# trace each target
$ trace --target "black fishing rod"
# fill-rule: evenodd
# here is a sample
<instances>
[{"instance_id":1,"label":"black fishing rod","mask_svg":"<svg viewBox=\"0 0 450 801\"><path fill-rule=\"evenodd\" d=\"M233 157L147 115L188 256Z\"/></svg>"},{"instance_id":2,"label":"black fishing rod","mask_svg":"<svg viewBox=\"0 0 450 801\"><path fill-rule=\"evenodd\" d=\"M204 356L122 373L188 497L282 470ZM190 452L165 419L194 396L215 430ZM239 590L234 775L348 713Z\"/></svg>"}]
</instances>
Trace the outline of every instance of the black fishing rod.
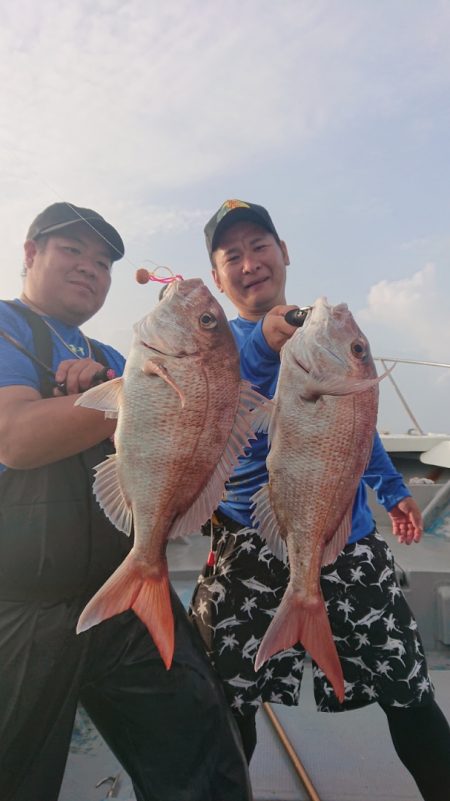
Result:
<instances>
[{"instance_id":1,"label":"black fishing rod","mask_svg":"<svg viewBox=\"0 0 450 801\"><path fill-rule=\"evenodd\" d=\"M284 318L288 324L297 327L301 327L303 324L309 312L314 307L310 306L306 306L290 310L284 315Z\"/></svg>"}]
</instances>

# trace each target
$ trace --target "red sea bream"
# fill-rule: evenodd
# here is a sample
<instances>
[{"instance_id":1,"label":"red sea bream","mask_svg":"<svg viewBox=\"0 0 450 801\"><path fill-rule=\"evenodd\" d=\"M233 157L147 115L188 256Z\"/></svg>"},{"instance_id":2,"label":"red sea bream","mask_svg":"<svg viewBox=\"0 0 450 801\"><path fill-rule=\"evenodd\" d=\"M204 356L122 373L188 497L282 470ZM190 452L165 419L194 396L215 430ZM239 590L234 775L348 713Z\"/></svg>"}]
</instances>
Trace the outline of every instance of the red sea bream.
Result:
<instances>
[{"instance_id":1,"label":"red sea bream","mask_svg":"<svg viewBox=\"0 0 450 801\"><path fill-rule=\"evenodd\" d=\"M343 674L330 627L320 586L320 567L334 561L347 542L351 527L352 506L358 484L370 457L377 416L379 382L367 339L359 329L346 305L329 306L325 298L318 298L304 324L282 348L280 374L269 427L270 450L267 462L270 481L254 496L256 520L261 534L275 553L289 558L290 580L282 601L260 645L255 664L256 670L273 654L300 642L327 676L340 700L344 697Z\"/></svg>"},{"instance_id":2,"label":"red sea bream","mask_svg":"<svg viewBox=\"0 0 450 801\"><path fill-rule=\"evenodd\" d=\"M116 453L96 469L94 491L101 507L117 528L129 534L134 523L134 545L129 555L86 606L79 619L77 631L81 632L131 607L148 628L168 669L171 664L174 647L174 630L166 555L167 540L196 531L206 521L221 499L225 483L252 435L250 410L264 401L247 383L240 380L238 353L222 308L199 279L174 282L151 313L135 326L134 338L123 376L87 391L76 401L79 405L96 408L118 418L115 436Z\"/></svg>"}]
</instances>

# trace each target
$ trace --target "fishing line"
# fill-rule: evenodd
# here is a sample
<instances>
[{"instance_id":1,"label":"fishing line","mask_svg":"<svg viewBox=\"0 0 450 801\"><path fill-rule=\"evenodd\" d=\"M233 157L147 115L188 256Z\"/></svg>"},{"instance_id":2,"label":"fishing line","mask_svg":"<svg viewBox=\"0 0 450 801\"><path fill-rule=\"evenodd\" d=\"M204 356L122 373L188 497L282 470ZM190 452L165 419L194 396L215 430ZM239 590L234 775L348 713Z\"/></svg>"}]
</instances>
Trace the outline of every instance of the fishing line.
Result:
<instances>
[{"instance_id":1,"label":"fishing line","mask_svg":"<svg viewBox=\"0 0 450 801\"><path fill-rule=\"evenodd\" d=\"M135 277L138 284L144 284L150 281L167 284L177 280L184 280L182 275L174 273L170 267L165 265L159 265L147 258L147 261L155 265L154 269L150 271L143 267L136 269ZM74 207L66 201L61 201L99 236L108 244L113 251L117 251L117 249L108 239L108 238L99 231ZM156 275L158 270L167 270L170 276L161 278ZM125 256L126 261L135 268L136 266L129 258Z\"/></svg>"},{"instance_id":2,"label":"fishing line","mask_svg":"<svg viewBox=\"0 0 450 801\"><path fill-rule=\"evenodd\" d=\"M136 264L131 261L125 254L124 258L136 271L135 275L136 281L140 284L144 284L150 281L167 284L177 280L185 280L181 274L176 274L169 266L157 264L150 259L144 260L156 266L153 270L148 270L144 267L136 268ZM117 251L117 248L110 242L106 236L99 231L71 204L62 198L59 192L57 192L53 186L51 186L45 177L41 176L35 171L36 178L47 186L48 189L77 216L84 223L96 233L113 251ZM170 274L166 277L157 277L157 270L165 270Z\"/></svg>"}]
</instances>

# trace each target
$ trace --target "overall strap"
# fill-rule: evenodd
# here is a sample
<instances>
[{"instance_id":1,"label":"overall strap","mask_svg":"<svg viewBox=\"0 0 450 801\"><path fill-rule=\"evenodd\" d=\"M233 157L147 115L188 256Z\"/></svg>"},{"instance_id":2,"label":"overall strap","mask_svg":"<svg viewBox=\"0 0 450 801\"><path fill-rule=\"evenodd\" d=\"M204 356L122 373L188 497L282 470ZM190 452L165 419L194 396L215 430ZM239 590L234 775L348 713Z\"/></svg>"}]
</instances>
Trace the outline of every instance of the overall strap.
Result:
<instances>
[{"instance_id":1,"label":"overall strap","mask_svg":"<svg viewBox=\"0 0 450 801\"><path fill-rule=\"evenodd\" d=\"M48 328L37 313L25 306L20 305L12 301L4 301L12 309L25 319L30 326L33 336L35 351L37 358L51 368L52 363L53 347L51 334ZM41 393L44 397L51 397L53 394L54 385L47 374L37 364L36 367L39 373Z\"/></svg>"},{"instance_id":2,"label":"overall strap","mask_svg":"<svg viewBox=\"0 0 450 801\"><path fill-rule=\"evenodd\" d=\"M4 301L13 310L26 319L31 329L33 336L36 357L51 369L53 350L52 336L47 326L38 314L29 308L18 304L12 301ZM37 364L36 366L39 372L41 393L44 397L52 397L54 386L49 377ZM100 347L91 340L87 338L91 347L92 353L96 361L107 367L109 366L106 358Z\"/></svg>"},{"instance_id":3,"label":"overall strap","mask_svg":"<svg viewBox=\"0 0 450 801\"><path fill-rule=\"evenodd\" d=\"M109 364L105 355L100 347L89 338L87 338L91 347L92 353L96 361L100 363L105 367L109 367Z\"/></svg>"}]
</instances>

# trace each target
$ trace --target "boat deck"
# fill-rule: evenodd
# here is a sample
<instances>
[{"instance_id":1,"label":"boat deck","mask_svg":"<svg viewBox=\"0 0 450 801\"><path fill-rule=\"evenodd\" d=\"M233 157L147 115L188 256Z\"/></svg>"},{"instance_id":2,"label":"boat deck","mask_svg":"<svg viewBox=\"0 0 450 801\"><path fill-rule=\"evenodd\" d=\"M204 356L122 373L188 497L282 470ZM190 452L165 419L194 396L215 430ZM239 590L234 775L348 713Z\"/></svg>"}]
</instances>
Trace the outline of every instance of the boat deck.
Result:
<instances>
[{"instance_id":1,"label":"boat deck","mask_svg":"<svg viewBox=\"0 0 450 801\"><path fill-rule=\"evenodd\" d=\"M421 801L421 796L414 782L398 758L392 746L384 713L377 704L346 713L330 714L316 712L313 696L312 673L307 669L303 679L301 700L298 707L290 708L277 705L273 708L305 769L320 801ZM251 777L255 801L303 801L310 798L293 767L292 763L277 736L267 715L261 710L258 723L258 744L251 766ZM436 667L430 671L436 691L436 700L450 720L450 657L443 663L437 653ZM429 664L433 665L433 654L428 654Z\"/></svg>"},{"instance_id":2,"label":"boat deck","mask_svg":"<svg viewBox=\"0 0 450 801\"><path fill-rule=\"evenodd\" d=\"M314 705L311 665L307 664L305 670L299 707L289 708L274 704L271 708L281 723L311 782L310 795L305 789L265 709L261 709L257 717L258 743L250 770L255 801L302 801L316 797L317 801L420 801L421 797L413 781L397 757L392 746L384 713L376 704L344 714L318 713ZM106 796L108 785L94 786L103 778L120 774L115 797L121 801L134 801L131 782L88 720L84 718L75 733L59 801L99 801ZM424 544L410 548L395 547L388 529L379 528L394 548L395 555L408 580L407 594L422 590L417 581L425 573L440 577L445 569L450 586L450 539L426 535ZM172 581L184 604L188 603L199 568L205 559L209 544L207 538L195 535L187 541L169 545L169 559ZM427 651L431 676L435 686L437 701L450 721L450 646ZM427 611L418 609L418 618ZM415 611L412 596L411 605Z\"/></svg>"}]
</instances>

